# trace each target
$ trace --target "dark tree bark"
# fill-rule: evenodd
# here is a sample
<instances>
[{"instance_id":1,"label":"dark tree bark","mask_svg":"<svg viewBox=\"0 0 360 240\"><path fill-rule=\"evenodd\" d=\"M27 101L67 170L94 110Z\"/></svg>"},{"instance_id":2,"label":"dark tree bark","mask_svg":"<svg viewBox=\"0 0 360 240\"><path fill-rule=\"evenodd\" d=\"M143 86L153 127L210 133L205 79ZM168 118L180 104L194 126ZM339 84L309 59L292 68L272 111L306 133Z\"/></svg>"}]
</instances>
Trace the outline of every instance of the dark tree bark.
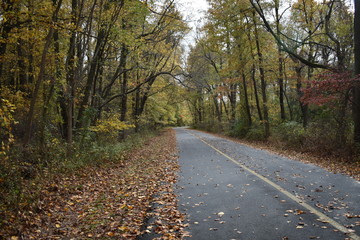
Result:
<instances>
[{"instance_id":1,"label":"dark tree bark","mask_svg":"<svg viewBox=\"0 0 360 240\"><path fill-rule=\"evenodd\" d=\"M27 68L24 60L25 58L24 50L23 49L24 43L23 41L19 39L17 47L18 59L17 63L19 68L19 79L17 85L16 90L19 90L23 92L27 92L27 90L25 87L25 86L27 82Z\"/></svg>"},{"instance_id":2,"label":"dark tree bark","mask_svg":"<svg viewBox=\"0 0 360 240\"><path fill-rule=\"evenodd\" d=\"M251 75L254 89L254 93L256 105L257 110L260 122L261 121L263 120L262 113L260 105L260 103L258 94L258 90L255 74L256 71L255 64L253 64L251 72Z\"/></svg>"},{"instance_id":3,"label":"dark tree bark","mask_svg":"<svg viewBox=\"0 0 360 240\"><path fill-rule=\"evenodd\" d=\"M109 22L104 22L99 25L101 25L99 31L97 35L95 49L92 58L90 62L90 67L89 71L87 75L87 81L85 86L84 95L81 102L76 123L76 128L80 128L84 127L85 123L84 113L86 109L91 101L92 91L94 87L95 82L97 81L97 77L101 68L102 60L103 60L106 46L108 43L109 37L111 33L111 29L114 23L116 22L120 15L120 11L124 5L124 0L120 0L118 5L114 9L111 15L111 18ZM105 2L104 9L108 9L110 7L109 2ZM91 119L89 119L91 123ZM95 7L95 1L94 4Z\"/></svg>"},{"instance_id":4,"label":"dark tree bark","mask_svg":"<svg viewBox=\"0 0 360 240\"><path fill-rule=\"evenodd\" d=\"M127 94L128 88L128 74L125 70L126 68L127 56L129 51L128 50L126 45L124 44L123 44L121 52L121 56L120 63L122 74L121 91L122 95L121 100L120 121L126 121L127 107L127 100L128 98L126 92Z\"/></svg>"},{"instance_id":5,"label":"dark tree bark","mask_svg":"<svg viewBox=\"0 0 360 240\"><path fill-rule=\"evenodd\" d=\"M221 121L221 112L220 107L218 102L218 98L217 94L215 94L211 97L213 98L213 102L215 109L215 114L217 119L220 124Z\"/></svg>"},{"instance_id":6,"label":"dark tree bark","mask_svg":"<svg viewBox=\"0 0 360 240\"><path fill-rule=\"evenodd\" d=\"M26 125L23 144L25 146L27 146L29 142L31 137L33 121L34 119L35 107L38 97L39 90L45 76L47 55L51 43L53 39L54 28L51 26L46 37L43 50L42 53L41 60L39 68L40 68L38 76L32 96L30 104L30 107L27 120ZM54 21L56 20L63 0L59 0L52 19Z\"/></svg>"},{"instance_id":7,"label":"dark tree bark","mask_svg":"<svg viewBox=\"0 0 360 240\"><path fill-rule=\"evenodd\" d=\"M15 25L12 21L7 19L6 21L1 23L2 24L1 29L2 29L1 33L1 37L2 41L0 43L0 87L5 83L3 82L5 79L3 75L4 61L6 61L4 58L7 48L7 41L9 34L11 31L15 26ZM8 0L4 0L2 3L2 7L4 8L4 12L11 12L16 10L16 1Z\"/></svg>"},{"instance_id":8,"label":"dark tree bark","mask_svg":"<svg viewBox=\"0 0 360 240\"><path fill-rule=\"evenodd\" d=\"M252 126L252 122L250 106L249 101L247 88L246 77L244 73L242 73L243 85L244 97L244 101L245 109L247 116L248 126L250 127Z\"/></svg>"},{"instance_id":9,"label":"dark tree bark","mask_svg":"<svg viewBox=\"0 0 360 240\"><path fill-rule=\"evenodd\" d=\"M302 67L300 62L299 65L295 67L296 77L297 81L296 86L298 98L302 115L302 119L303 127L307 127L308 123L308 104L304 103L300 100L303 95L301 88L302 90L302 71L303 65Z\"/></svg>"},{"instance_id":10,"label":"dark tree bark","mask_svg":"<svg viewBox=\"0 0 360 240\"><path fill-rule=\"evenodd\" d=\"M360 1L358 0L354 0L355 7L354 28L354 55L355 61L354 72L355 76L360 74ZM353 112L354 122L354 140L357 145L360 146L360 84L358 83L357 82L353 92L354 96Z\"/></svg>"},{"instance_id":11,"label":"dark tree bark","mask_svg":"<svg viewBox=\"0 0 360 240\"><path fill-rule=\"evenodd\" d=\"M278 42L277 46L278 48L278 76L279 94L280 115L281 120L285 120L286 118L284 103L284 91L283 64L283 55L281 50L281 46ZM276 29L276 33L280 38L280 24L279 5L279 0L275 0L275 9Z\"/></svg>"},{"instance_id":12,"label":"dark tree bark","mask_svg":"<svg viewBox=\"0 0 360 240\"><path fill-rule=\"evenodd\" d=\"M230 121L234 122L235 121L236 113L236 96L238 84L230 84L230 93L228 95L230 103Z\"/></svg>"},{"instance_id":13,"label":"dark tree bark","mask_svg":"<svg viewBox=\"0 0 360 240\"><path fill-rule=\"evenodd\" d=\"M258 33L257 26L255 18L255 13L253 13L254 27L255 31L254 32L258 58L259 64L259 68L261 84L261 90L263 103L264 123L264 136L266 140L270 135L270 127L268 111L267 100L266 86L265 73L263 66L263 57L262 52L260 46L259 34Z\"/></svg>"},{"instance_id":14,"label":"dark tree bark","mask_svg":"<svg viewBox=\"0 0 360 240\"><path fill-rule=\"evenodd\" d=\"M73 140L73 128L74 124L73 119L74 119L73 115L74 109L75 82L76 75L75 77L76 65L76 47L77 35L76 30L73 30L69 41L69 47L67 55L66 64L66 81L67 83L63 93L64 104L61 104L65 107L63 111L65 114L64 119L65 136L67 143L71 144ZM78 26L78 0L72 0L72 23L74 26Z\"/></svg>"},{"instance_id":15,"label":"dark tree bark","mask_svg":"<svg viewBox=\"0 0 360 240\"><path fill-rule=\"evenodd\" d=\"M78 129L83 127L85 123L83 122L85 121L84 116L85 109L87 108L90 101L90 98L93 87L94 82L97 74L98 66L99 63L104 49L104 43L106 40L106 31L103 26L99 32L99 33L97 37L97 42L95 48L94 54L90 64L90 69L88 74L84 92L84 96L81 102L79 110L76 124L76 128L78 128Z\"/></svg>"},{"instance_id":16,"label":"dark tree bark","mask_svg":"<svg viewBox=\"0 0 360 240\"><path fill-rule=\"evenodd\" d=\"M251 49L250 51L253 63L252 64L251 71L251 75L252 83L254 90L254 94L256 105L256 107L259 119L261 122L263 119L262 112L261 110L259 98L258 93L258 88L256 78L256 68L255 63L256 59L255 58L255 54L253 51L253 47L254 46L250 45ZM254 42L251 36L252 29L251 31L250 28L247 32L247 36L249 40L249 41L251 45L253 41ZM251 19L246 19L247 22L250 26L251 22ZM253 18L255 17L254 15Z\"/></svg>"},{"instance_id":17,"label":"dark tree bark","mask_svg":"<svg viewBox=\"0 0 360 240\"><path fill-rule=\"evenodd\" d=\"M53 38L54 45L55 61L56 69L55 73L52 77L50 83L48 94L46 95L44 90L44 98L43 102L44 102L42 110L42 120L40 124L40 143L43 155L44 154L46 154L45 143L46 138L45 137L45 133L46 127L48 123L48 112L52 98L53 98L56 91L56 85L57 81L61 78L61 74L60 63L61 65L60 52L59 33L58 29L54 29ZM53 0L53 6L56 7L57 1L59 0ZM46 84L43 84L45 90ZM57 22L57 19L53 20Z\"/></svg>"}]
</instances>

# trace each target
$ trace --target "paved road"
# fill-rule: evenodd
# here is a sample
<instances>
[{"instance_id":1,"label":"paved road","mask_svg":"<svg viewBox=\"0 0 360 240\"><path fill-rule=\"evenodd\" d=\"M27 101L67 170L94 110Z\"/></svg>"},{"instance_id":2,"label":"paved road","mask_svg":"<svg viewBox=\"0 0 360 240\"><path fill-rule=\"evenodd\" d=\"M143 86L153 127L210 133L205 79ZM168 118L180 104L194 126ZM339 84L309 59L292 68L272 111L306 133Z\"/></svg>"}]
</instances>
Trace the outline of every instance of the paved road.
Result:
<instances>
[{"instance_id":1,"label":"paved road","mask_svg":"<svg viewBox=\"0 0 360 240\"><path fill-rule=\"evenodd\" d=\"M320 168L310 164L306 164L263 151L255 149L215 136L197 131L177 127L177 141L180 154L179 160L181 168L177 189L179 200L180 209L187 213L189 224L189 230L193 239L220 240L224 239L265 240L287 239L291 240L300 239L359 239L360 231L360 182L343 175L330 173Z\"/></svg>"}]
</instances>

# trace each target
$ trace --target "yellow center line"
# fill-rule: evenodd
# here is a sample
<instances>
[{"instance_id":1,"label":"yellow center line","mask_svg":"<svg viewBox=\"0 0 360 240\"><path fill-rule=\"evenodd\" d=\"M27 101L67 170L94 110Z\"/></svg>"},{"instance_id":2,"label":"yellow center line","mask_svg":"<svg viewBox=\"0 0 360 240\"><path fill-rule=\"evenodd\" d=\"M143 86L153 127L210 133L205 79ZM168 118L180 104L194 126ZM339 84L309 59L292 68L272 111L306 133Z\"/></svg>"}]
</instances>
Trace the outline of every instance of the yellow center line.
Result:
<instances>
[{"instance_id":1,"label":"yellow center line","mask_svg":"<svg viewBox=\"0 0 360 240\"><path fill-rule=\"evenodd\" d=\"M351 232L345 227L331 218L316 209L303 201L283 188L267 178L257 173L226 154L210 144L204 140L200 137L188 131L187 132L197 138L223 156L230 160L234 163L262 180L273 187L277 190L285 195L300 205L308 210L312 213L318 216L321 221L326 222L330 224L340 231L344 233L352 239L356 240L360 240L360 237L356 234L352 232Z\"/></svg>"}]
</instances>

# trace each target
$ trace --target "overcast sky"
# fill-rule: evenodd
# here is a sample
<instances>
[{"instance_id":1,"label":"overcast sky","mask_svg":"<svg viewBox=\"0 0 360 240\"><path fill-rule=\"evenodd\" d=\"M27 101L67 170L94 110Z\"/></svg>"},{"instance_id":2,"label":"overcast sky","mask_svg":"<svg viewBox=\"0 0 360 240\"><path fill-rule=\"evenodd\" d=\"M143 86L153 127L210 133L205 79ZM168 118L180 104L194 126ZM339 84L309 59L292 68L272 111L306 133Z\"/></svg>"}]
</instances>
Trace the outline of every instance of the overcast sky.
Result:
<instances>
[{"instance_id":1,"label":"overcast sky","mask_svg":"<svg viewBox=\"0 0 360 240\"><path fill-rule=\"evenodd\" d=\"M207 4L206 0L177 0L178 9L181 11L184 17L187 21L192 30L185 38L184 43L183 43L185 46L190 44L194 46L196 34L196 27L200 27L203 23L204 17L205 17L205 13L208 8L208 4Z\"/></svg>"}]
</instances>

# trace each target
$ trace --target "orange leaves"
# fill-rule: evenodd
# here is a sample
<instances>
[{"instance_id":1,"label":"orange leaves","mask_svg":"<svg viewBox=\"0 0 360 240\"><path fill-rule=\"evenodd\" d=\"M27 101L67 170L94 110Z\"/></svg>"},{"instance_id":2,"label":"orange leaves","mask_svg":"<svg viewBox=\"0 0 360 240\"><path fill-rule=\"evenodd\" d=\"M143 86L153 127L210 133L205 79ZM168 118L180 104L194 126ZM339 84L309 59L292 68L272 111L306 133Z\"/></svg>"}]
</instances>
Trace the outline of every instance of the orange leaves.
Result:
<instances>
[{"instance_id":1,"label":"orange leaves","mask_svg":"<svg viewBox=\"0 0 360 240\"><path fill-rule=\"evenodd\" d=\"M15 229L23 229L23 234L34 239L52 239L53 237L82 239L95 238L133 239L149 231L154 231L165 239L179 239L184 233L184 215L178 211L176 197L173 191L173 185L176 181L176 172L178 168L176 161L176 146L174 132L170 131L154 138L144 146L129 153L124 161L101 167L89 167L71 176L60 177L48 183L42 191L42 195L34 211L24 212L22 216L17 216L20 220ZM155 216L157 220L150 228L143 227L146 217ZM156 202L158 206L153 212L149 212L149 207Z\"/></svg>"}]
</instances>

